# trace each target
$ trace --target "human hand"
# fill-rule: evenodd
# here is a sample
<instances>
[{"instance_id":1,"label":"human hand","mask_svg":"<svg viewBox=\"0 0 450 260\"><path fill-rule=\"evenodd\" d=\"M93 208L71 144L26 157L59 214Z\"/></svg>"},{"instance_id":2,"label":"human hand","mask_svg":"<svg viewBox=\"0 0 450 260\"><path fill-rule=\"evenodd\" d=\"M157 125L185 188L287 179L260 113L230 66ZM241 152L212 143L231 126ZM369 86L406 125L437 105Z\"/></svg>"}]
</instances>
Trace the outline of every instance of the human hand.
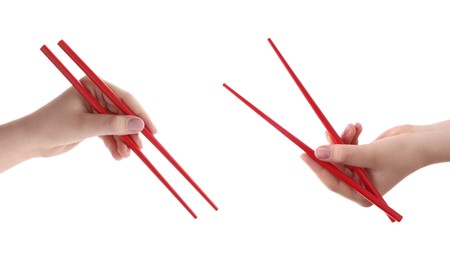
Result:
<instances>
[{"instance_id":1,"label":"human hand","mask_svg":"<svg viewBox=\"0 0 450 260\"><path fill-rule=\"evenodd\" d=\"M449 140L450 120L438 124L419 126L407 125L397 126L386 131L370 144L358 145L358 138L363 129L359 123L348 125L341 137L345 145L337 145L332 143L331 138L328 138L330 145L321 146L316 149L315 154L318 159L332 163L349 176L361 184L359 179L349 166L355 166L365 168L369 178L381 194L385 194L410 174L421 168L434 163L449 161L448 153L450 149L444 140ZM305 153L301 157L325 185L329 189L363 206L373 205L349 186L330 173Z\"/></svg>"},{"instance_id":2,"label":"human hand","mask_svg":"<svg viewBox=\"0 0 450 260\"><path fill-rule=\"evenodd\" d=\"M130 94L116 86L110 83L106 82L107 84L137 116L120 115L120 111L92 82L89 78L83 77L80 81L91 93L107 111L115 115L106 115L94 113L91 107L76 91L73 87L70 88L54 100L45 106L29 116L30 123L37 140L37 144L40 155L45 157L57 155L71 149L84 139L95 136L99 136L103 139L104 143L116 160L128 157L130 154L130 150L125 143L121 140L120 135L131 135L131 138L142 148L142 142L137 134L144 128L144 122L155 135L156 129L147 114L134 97Z\"/></svg>"},{"instance_id":3,"label":"human hand","mask_svg":"<svg viewBox=\"0 0 450 260\"><path fill-rule=\"evenodd\" d=\"M119 136L122 135L131 135L131 138L141 147L143 146L138 134L143 128L145 123L152 133L156 133L156 129L147 114L134 97L130 94L111 83L105 82L130 108L138 116L121 115L119 110L92 82L89 78L85 77L80 80L83 84L106 110L112 114L107 115L95 113L90 106L72 86L52 101L35 112L21 119L24 127L29 130L27 135L29 139L30 147L33 157L45 157L54 156L68 151L87 138L97 136L101 137L114 158L117 160L130 156L130 150Z\"/></svg>"}]
</instances>

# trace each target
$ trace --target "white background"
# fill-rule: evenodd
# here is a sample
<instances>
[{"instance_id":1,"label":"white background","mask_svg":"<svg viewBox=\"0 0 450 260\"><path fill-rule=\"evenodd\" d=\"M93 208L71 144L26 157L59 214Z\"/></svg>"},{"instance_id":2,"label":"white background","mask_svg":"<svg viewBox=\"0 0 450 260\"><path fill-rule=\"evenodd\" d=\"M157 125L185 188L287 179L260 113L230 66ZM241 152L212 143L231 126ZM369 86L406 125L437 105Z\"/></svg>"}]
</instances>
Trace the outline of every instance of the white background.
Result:
<instances>
[{"instance_id":1,"label":"white background","mask_svg":"<svg viewBox=\"0 0 450 260\"><path fill-rule=\"evenodd\" d=\"M159 131L156 136L220 208L215 212L158 152L144 139L144 152L200 217L194 220L135 155L118 162L112 159L99 138L88 139L70 152L57 157L30 160L0 175L0 259L262 259L409 259L448 259L450 165L443 164L427 167L410 176L385 196L386 201L405 218L399 223L392 223L377 207L363 208L327 190L300 159L300 150L220 86L227 83L313 148L325 142L324 129L267 42L271 37L339 133L349 122L363 123L362 143L370 142L386 129L401 124L427 124L449 119L448 94L450 63L450 8L441 1L185 1L103 1L53 1L3 1L0 5L0 122L4 123L32 112L61 93L69 84L38 49L45 43L80 77L84 76L66 57L56 44L62 38L102 77L133 93L151 116Z\"/></svg>"}]
</instances>

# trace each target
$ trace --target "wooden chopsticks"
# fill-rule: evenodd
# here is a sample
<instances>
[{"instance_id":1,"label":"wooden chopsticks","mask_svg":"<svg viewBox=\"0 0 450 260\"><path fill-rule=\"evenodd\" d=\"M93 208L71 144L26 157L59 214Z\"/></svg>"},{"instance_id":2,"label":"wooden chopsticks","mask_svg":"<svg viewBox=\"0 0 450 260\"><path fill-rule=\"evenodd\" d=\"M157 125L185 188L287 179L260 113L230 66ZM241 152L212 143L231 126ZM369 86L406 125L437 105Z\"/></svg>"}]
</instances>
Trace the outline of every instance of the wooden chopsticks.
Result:
<instances>
[{"instance_id":1,"label":"wooden chopsticks","mask_svg":"<svg viewBox=\"0 0 450 260\"><path fill-rule=\"evenodd\" d=\"M81 69L91 80L124 114L131 115L136 115L88 66L84 62L62 39L58 44L63 50ZM87 102L95 109L97 113L108 114L107 110L103 107L100 104L81 83L62 63L49 49L46 45L42 45L41 50L47 57L68 80ZM141 151L134 141L127 135L120 136L126 145L138 156L163 184L194 218L198 218L193 211L174 189L165 179ZM166 158L185 178L201 195L216 211L218 208L212 201L169 153L154 136L146 125L142 131L142 133Z\"/></svg>"},{"instance_id":2,"label":"wooden chopsticks","mask_svg":"<svg viewBox=\"0 0 450 260\"><path fill-rule=\"evenodd\" d=\"M364 184L363 186L342 172L333 164L319 160L315 155L314 151L304 143L284 128L269 117L226 84L224 82L223 86L245 104L279 131L300 148L307 154L323 167L340 179L345 183L351 187L361 195L386 213L392 222L397 221L401 221L402 216L389 207L375 187L369 179L364 169L357 167L352 167L353 169ZM343 144L342 140L326 118L293 71L270 38L269 37L268 41L287 70L309 103L336 144Z\"/></svg>"}]
</instances>

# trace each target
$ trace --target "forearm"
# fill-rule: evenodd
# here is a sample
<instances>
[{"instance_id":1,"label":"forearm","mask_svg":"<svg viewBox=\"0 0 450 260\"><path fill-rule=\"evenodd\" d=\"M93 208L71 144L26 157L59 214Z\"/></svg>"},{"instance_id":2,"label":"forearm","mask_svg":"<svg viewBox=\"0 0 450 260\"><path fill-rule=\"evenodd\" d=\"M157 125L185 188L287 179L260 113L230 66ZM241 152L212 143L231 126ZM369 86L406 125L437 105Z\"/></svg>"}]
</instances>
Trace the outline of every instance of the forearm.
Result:
<instances>
[{"instance_id":1,"label":"forearm","mask_svg":"<svg viewBox=\"0 0 450 260\"><path fill-rule=\"evenodd\" d=\"M0 173L1 173L16 165L33 157L35 152L33 146L36 140L33 140L33 136L30 136L30 132L27 126L26 118L23 118L16 120L0 126Z\"/></svg>"},{"instance_id":2,"label":"forearm","mask_svg":"<svg viewBox=\"0 0 450 260\"><path fill-rule=\"evenodd\" d=\"M418 141L422 143L421 147L422 149L423 157L425 160L425 166L438 163L450 162L450 120L445 121L438 123L420 127L421 129L418 134Z\"/></svg>"}]
</instances>

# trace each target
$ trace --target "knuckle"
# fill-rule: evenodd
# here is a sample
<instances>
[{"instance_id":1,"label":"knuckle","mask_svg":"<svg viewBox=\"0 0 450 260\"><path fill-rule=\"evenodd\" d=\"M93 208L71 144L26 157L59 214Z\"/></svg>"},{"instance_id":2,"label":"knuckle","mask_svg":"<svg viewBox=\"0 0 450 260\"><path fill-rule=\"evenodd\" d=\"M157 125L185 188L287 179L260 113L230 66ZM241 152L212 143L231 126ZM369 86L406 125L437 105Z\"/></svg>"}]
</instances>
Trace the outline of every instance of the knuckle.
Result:
<instances>
[{"instance_id":1,"label":"knuckle","mask_svg":"<svg viewBox=\"0 0 450 260\"><path fill-rule=\"evenodd\" d=\"M347 150L341 149L334 149L333 152L334 157L333 155L335 161L340 162L347 162L350 158L351 160L351 154L346 151Z\"/></svg>"},{"instance_id":2,"label":"knuckle","mask_svg":"<svg viewBox=\"0 0 450 260\"><path fill-rule=\"evenodd\" d=\"M394 136L397 135L407 133L412 133L414 130L414 126L409 124L405 124L405 125L396 126L390 130L390 135Z\"/></svg>"},{"instance_id":3,"label":"knuckle","mask_svg":"<svg viewBox=\"0 0 450 260\"><path fill-rule=\"evenodd\" d=\"M124 120L121 119L123 118L116 116L112 116L107 122L108 125L112 132L119 134L123 132L124 126Z\"/></svg>"}]
</instances>

